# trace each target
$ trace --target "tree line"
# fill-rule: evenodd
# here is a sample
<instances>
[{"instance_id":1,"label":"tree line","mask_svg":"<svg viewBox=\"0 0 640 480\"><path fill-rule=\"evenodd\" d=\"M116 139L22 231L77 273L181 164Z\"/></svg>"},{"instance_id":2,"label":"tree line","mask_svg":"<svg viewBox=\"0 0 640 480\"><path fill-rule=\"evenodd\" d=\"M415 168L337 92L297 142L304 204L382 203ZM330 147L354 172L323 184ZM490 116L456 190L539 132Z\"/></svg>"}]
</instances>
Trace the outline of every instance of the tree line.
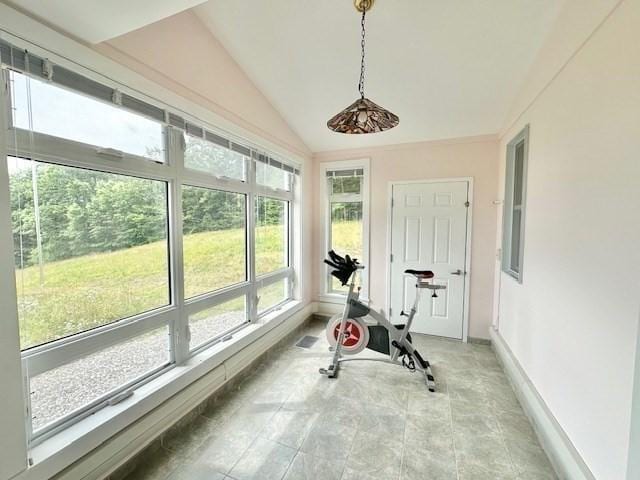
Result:
<instances>
[{"instance_id":1,"label":"tree line","mask_svg":"<svg viewBox=\"0 0 640 480\"><path fill-rule=\"evenodd\" d=\"M75 168L38 163L33 171L29 161L18 160L19 168L10 174L12 220L15 251L15 264L19 268L37 264L39 260L37 230L41 231L42 261L49 262L90 254L119 250L166 239L168 234L167 207L167 183ZM245 225L246 195L201 188L184 186L182 194L183 229L184 235L210 231L241 228ZM259 197L256 206L260 225L280 224L285 207L282 202ZM37 209L33 199L37 193Z\"/></svg>"}]
</instances>

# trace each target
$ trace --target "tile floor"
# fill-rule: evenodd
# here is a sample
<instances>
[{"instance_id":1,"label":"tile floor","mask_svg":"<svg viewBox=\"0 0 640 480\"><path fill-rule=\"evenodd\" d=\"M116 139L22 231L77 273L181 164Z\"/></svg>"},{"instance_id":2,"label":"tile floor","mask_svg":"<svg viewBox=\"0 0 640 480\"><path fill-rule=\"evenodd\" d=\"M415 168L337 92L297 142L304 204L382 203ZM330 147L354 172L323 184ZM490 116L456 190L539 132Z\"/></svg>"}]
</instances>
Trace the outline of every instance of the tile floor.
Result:
<instances>
[{"instance_id":1,"label":"tile floor","mask_svg":"<svg viewBox=\"0 0 640 480\"><path fill-rule=\"evenodd\" d=\"M242 480L255 479L372 480L376 479L429 480L548 480L556 477L490 347L415 336L414 343L432 364L438 387L437 393L429 393L420 376L398 367L377 362L350 362L345 364L338 379L329 379L318 374L318 367L328 365L329 357L322 322L313 321L303 333L321 338L311 349L296 348L297 337L272 355L234 391L227 393L202 411L189 426L163 438L162 447L143 460L126 479L145 480Z\"/></svg>"}]
</instances>

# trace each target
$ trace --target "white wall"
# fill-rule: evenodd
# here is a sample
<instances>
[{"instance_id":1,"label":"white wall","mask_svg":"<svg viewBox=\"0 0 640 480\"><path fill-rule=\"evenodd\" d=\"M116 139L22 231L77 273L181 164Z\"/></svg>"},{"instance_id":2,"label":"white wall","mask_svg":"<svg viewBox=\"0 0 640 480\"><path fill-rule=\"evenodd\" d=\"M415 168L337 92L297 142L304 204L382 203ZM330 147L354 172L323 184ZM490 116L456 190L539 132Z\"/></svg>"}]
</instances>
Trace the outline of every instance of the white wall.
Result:
<instances>
[{"instance_id":1,"label":"white wall","mask_svg":"<svg viewBox=\"0 0 640 480\"><path fill-rule=\"evenodd\" d=\"M499 297L499 332L595 477L604 480L625 479L628 456L634 364L638 324L640 253L640 159L640 1L623 0L612 14L601 8L605 2L594 2L586 23L567 19L585 19L585 1L567 1L562 22L549 37L557 43L547 43L517 104L524 109L511 115L514 121L506 127L501 144L501 189L504 184L504 154L507 144L526 124L530 124L530 141L523 281L521 285L502 273ZM565 52L565 63L557 58L558 49ZM576 48L567 52L563 39ZM600 20L592 18L594 9L600 16Z\"/></svg>"}]
</instances>

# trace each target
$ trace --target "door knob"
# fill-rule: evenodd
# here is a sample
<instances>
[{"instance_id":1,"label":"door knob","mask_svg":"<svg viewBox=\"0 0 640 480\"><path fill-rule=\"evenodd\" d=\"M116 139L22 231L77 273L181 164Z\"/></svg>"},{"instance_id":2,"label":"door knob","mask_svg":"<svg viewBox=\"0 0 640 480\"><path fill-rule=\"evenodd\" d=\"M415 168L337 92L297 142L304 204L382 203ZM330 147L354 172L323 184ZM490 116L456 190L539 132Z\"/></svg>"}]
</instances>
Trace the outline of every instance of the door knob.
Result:
<instances>
[{"instance_id":1,"label":"door knob","mask_svg":"<svg viewBox=\"0 0 640 480\"><path fill-rule=\"evenodd\" d=\"M458 269L450 273L453 275L459 275L457 276L463 275L463 273L461 269Z\"/></svg>"}]
</instances>

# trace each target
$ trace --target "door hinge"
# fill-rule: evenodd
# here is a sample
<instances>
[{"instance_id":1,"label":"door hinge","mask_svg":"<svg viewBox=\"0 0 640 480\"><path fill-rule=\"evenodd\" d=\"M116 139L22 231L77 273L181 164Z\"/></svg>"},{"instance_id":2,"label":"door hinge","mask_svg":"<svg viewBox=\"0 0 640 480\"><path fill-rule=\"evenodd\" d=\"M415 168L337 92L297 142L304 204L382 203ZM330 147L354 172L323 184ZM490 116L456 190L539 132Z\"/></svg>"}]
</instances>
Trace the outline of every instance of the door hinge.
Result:
<instances>
[{"instance_id":1,"label":"door hinge","mask_svg":"<svg viewBox=\"0 0 640 480\"><path fill-rule=\"evenodd\" d=\"M392 196L391 201L391 206L393 209L394 205L394 199Z\"/></svg>"},{"instance_id":2,"label":"door hinge","mask_svg":"<svg viewBox=\"0 0 640 480\"><path fill-rule=\"evenodd\" d=\"M465 207L469 207L470 206L470 202L468 201L467 200L464 204Z\"/></svg>"},{"instance_id":3,"label":"door hinge","mask_svg":"<svg viewBox=\"0 0 640 480\"><path fill-rule=\"evenodd\" d=\"M393 262L394 258L393 254L390 254L390 262Z\"/></svg>"},{"instance_id":4,"label":"door hinge","mask_svg":"<svg viewBox=\"0 0 640 480\"><path fill-rule=\"evenodd\" d=\"M390 306L389 311L389 316L391 319L392 315L392 309Z\"/></svg>"}]
</instances>

